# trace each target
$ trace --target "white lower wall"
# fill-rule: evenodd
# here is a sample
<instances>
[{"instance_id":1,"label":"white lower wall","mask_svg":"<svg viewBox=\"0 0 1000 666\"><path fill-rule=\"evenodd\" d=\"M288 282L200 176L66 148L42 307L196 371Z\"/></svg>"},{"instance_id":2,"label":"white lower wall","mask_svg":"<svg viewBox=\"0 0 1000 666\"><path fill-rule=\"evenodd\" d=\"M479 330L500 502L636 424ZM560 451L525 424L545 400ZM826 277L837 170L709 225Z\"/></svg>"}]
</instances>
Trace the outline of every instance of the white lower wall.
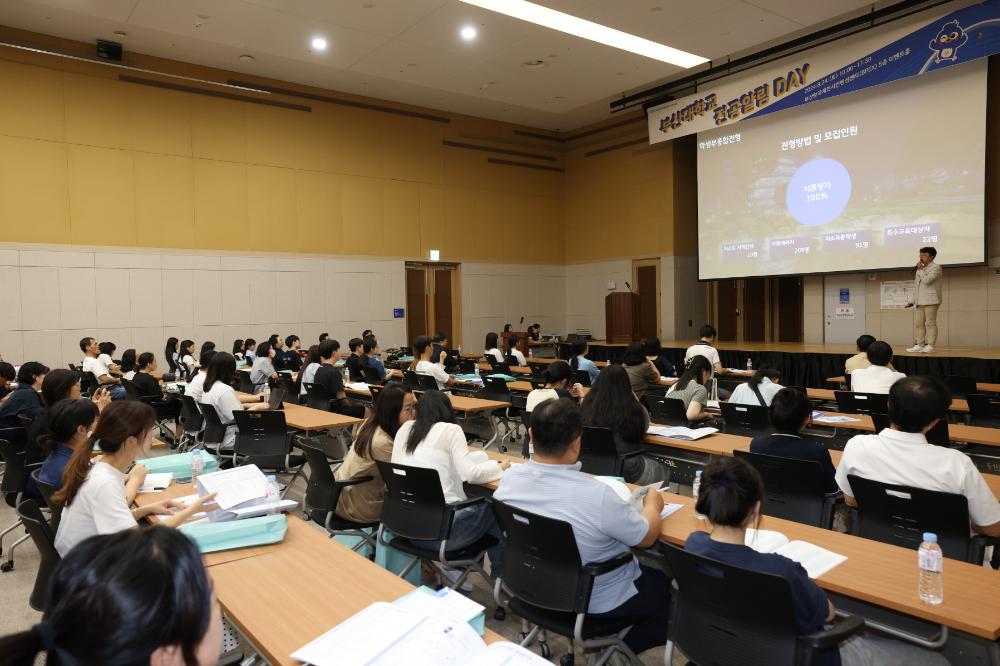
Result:
<instances>
[{"instance_id":1,"label":"white lower wall","mask_svg":"<svg viewBox=\"0 0 1000 666\"><path fill-rule=\"evenodd\" d=\"M605 317L605 298L612 290L608 289L608 282L614 282L616 291L626 291L625 281L632 281L632 264L630 259L620 260L574 264L565 267L566 275L565 293L566 313L566 328L564 334L573 333L578 329L589 329L594 339L604 339L606 334Z\"/></svg>"}]
</instances>

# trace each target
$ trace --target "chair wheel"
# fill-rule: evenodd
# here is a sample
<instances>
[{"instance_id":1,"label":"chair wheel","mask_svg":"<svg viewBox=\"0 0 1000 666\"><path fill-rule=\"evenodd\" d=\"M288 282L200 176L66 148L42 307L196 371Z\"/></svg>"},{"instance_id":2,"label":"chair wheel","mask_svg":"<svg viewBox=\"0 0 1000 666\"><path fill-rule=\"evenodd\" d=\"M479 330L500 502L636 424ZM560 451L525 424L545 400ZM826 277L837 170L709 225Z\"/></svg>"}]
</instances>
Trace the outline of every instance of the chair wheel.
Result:
<instances>
[{"instance_id":1,"label":"chair wheel","mask_svg":"<svg viewBox=\"0 0 1000 666\"><path fill-rule=\"evenodd\" d=\"M519 632L519 637L522 642L529 636L528 632L521 631L523 632Z\"/></svg>"},{"instance_id":2,"label":"chair wheel","mask_svg":"<svg viewBox=\"0 0 1000 666\"><path fill-rule=\"evenodd\" d=\"M539 647L541 656L545 659L549 659L551 655L551 650L547 642L539 642Z\"/></svg>"},{"instance_id":3,"label":"chair wheel","mask_svg":"<svg viewBox=\"0 0 1000 666\"><path fill-rule=\"evenodd\" d=\"M570 654L563 655L560 659L560 666L574 666L574 656L571 652Z\"/></svg>"},{"instance_id":4,"label":"chair wheel","mask_svg":"<svg viewBox=\"0 0 1000 666\"><path fill-rule=\"evenodd\" d=\"M494 612L494 620L502 621L506 619L506 610L502 607L497 607Z\"/></svg>"},{"instance_id":5,"label":"chair wheel","mask_svg":"<svg viewBox=\"0 0 1000 666\"><path fill-rule=\"evenodd\" d=\"M0 565L0 572L7 572L11 571L14 567L14 562L11 560L9 560Z\"/></svg>"}]
</instances>

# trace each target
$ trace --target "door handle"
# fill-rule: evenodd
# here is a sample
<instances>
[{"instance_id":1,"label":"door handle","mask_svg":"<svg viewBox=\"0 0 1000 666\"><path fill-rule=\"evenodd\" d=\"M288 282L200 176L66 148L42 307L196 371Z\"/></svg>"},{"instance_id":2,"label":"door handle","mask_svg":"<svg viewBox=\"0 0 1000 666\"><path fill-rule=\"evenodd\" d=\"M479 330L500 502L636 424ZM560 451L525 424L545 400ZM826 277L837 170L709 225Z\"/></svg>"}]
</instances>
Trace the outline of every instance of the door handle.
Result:
<instances>
[{"instance_id":1,"label":"door handle","mask_svg":"<svg viewBox=\"0 0 1000 666\"><path fill-rule=\"evenodd\" d=\"M736 316L740 316L741 315L741 311L740 308L736 308Z\"/></svg>"}]
</instances>

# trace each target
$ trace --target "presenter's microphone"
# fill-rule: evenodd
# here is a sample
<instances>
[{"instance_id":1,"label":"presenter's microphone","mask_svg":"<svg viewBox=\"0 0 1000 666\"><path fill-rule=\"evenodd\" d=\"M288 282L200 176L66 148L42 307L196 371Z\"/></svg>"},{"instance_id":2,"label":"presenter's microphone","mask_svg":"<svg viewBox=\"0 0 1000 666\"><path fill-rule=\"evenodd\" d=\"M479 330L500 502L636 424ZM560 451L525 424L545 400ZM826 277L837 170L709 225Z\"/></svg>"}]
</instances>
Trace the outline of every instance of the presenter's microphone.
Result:
<instances>
[{"instance_id":1,"label":"presenter's microphone","mask_svg":"<svg viewBox=\"0 0 1000 666\"><path fill-rule=\"evenodd\" d=\"M632 288L630 284L626 280L625 285L629 290L630 291L632 291Z\"/></svg>"},{"instance_id":2,"label":"presenter's microphone","mask_svg":"<svg viewBox=\"0 0 1000 666\"><path fill-rule=\"evenodd\" d=\"M524 320L524 316L521 316L520 319L519 325L523 325Z\"/></svg>"}]
</instances>

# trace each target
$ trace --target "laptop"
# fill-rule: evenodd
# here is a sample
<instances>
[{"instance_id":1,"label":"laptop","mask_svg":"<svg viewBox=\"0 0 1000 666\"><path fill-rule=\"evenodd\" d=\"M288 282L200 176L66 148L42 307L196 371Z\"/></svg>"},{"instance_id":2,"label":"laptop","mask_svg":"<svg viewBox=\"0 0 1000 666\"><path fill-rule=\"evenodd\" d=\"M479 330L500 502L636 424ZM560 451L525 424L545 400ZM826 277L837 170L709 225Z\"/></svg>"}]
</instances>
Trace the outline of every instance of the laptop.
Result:
<instances>
[{"instance_id":1,"label":"laptop","mask_svg":"<svg viewBox=\"0 0 1000 666\"><path fill-rule=\"evenodd\" d=\"M284 406L282 402L286 392L284 388L275 388L271 390L268 402L268 407L266 411L282 410Z\"/></svg>"}]
</instances>

